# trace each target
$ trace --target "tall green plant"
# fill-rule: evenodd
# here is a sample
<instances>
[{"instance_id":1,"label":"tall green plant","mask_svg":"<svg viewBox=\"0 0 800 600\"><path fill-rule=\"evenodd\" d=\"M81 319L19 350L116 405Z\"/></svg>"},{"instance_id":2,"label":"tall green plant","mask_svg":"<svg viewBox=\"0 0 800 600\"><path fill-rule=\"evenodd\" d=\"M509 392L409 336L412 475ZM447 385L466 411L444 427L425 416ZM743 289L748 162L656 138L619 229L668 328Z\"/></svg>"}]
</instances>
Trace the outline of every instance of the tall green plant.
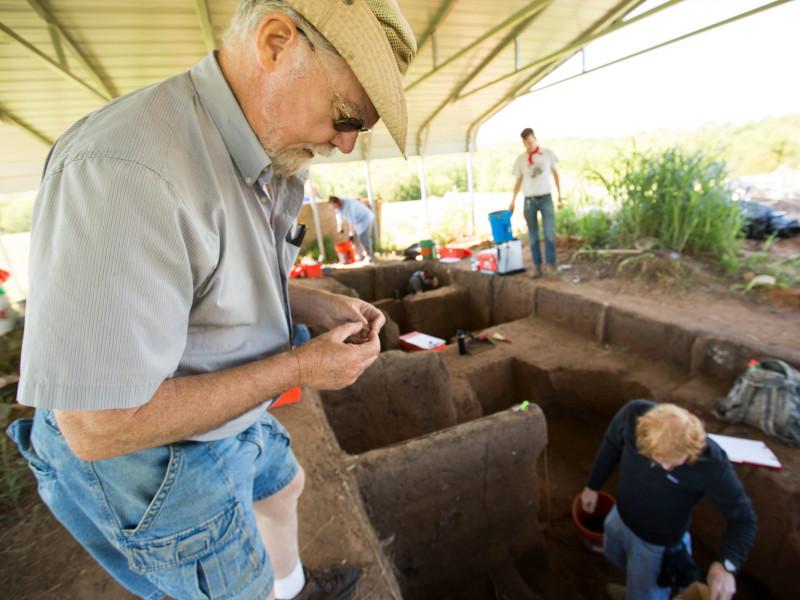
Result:
<instances>
[{"instance_id":1,"label":"tall green plant","mask_svg":"<svg viewBox=\"0 0 800 600\"><path fill-rule=\"evenodd\" d=\"M712 255L717 258L729 257L736 254L741 233L742 217L737 207L731 203L725 185L727 176L725 164L700 152L688 152L679 148L670 148L659 152L643 153L636 151L618 158L609 177L594 171L594 176L601 181L609 193L620 205L617 217L617 235L624 244L645 237L657 237L663 246L681 252Z\"/></svg>"}]
</instances>

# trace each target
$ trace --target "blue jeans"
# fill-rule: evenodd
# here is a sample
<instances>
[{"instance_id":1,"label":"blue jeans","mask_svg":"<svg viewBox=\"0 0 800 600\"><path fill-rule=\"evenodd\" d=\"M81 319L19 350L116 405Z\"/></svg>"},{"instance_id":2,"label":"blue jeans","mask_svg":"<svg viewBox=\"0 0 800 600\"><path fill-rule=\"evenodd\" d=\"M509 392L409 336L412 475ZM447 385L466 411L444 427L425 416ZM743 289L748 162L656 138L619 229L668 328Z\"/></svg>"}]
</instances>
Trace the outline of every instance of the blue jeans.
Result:
<instances>
[{"instance_id":1,"label":"blue jeans","mask_svg":"<svg viewBox=\"0 0 800 600\"><path fill-rule=\"evenodd\" d=\"M83 546L122 586L143 599L154 600L168 595L177 599L223 599L262 600L273 587L274 574L254 519L253 502L275 494L292 481L298 470L287 431L267 412L260 421L238 435L213 442L181 442L100 461L81 461L69 450L51 411L38 409L34 419L20 419L7 429L36 476L40 496L55 516Z\"/></svg>"},{"instance_id":2,"label":"blue jeans","mask_svg":"<svg viewBox=\"0 0 800 600\"><path fill-rule=\"evenodd\" d=\"M373 256L371 234L371 228L369 228L360 234L356 234L355 238L357 246L358 246L364 257L364 258Z\"/></svg>"},{"instance_id":3,"label":"blue jeans","mask_svg":"<svg viewBox=\"0 0 800 600\"><path fill-rule=\"evenodd\" d=\"M621 519L615 506L605 519L604 526L604 553L611 562L618 566L626 569L626 600L668 600L671 596L671 588L657 586L657 580L661 567L665 546L648 543L637 536ZM681 539L691 554L691 537L688 530Z\"/></svg>"},{"instance_id":4,"label":"blue jeans","mask_svg":"<svg viewBox=\"0 0 800 600\"><path fill-rule=\"evenodd\" d=\"M538 213L541 212L545 244L545 256L547 264L554 266L556 262L556 248L555 244L556 232L555 212L551 194L525 197L524 212L529 234L530 247L534 264L539 268L542 263L538 219Z\"/></svg>"}]
</instances>

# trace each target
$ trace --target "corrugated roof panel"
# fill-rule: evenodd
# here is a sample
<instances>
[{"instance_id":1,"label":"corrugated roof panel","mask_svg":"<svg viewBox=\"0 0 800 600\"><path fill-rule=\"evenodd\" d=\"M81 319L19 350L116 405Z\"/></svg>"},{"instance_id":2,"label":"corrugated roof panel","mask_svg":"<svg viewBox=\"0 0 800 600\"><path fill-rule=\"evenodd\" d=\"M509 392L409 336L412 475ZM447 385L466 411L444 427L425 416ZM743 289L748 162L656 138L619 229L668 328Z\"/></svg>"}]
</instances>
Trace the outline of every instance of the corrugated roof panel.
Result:
<instances>
[{"instance_id":1,"label":"corrugated roof panel","mask_svg":"<svg viewBox=\"0 0 800 600\"><path fill-rule=\"evenodd\" d=\"M185 0L61 0L47 3L56 21L64 28L95 73L116 94L126 93L186 70L208 52L194 2ZM102 100L76 83L57 74L23 48L0 33L0 108L28 122L43 134L55 138L74 121L103 104ZM524 65L567 45L589 29L619 17L642 0L551 0L519 36L520 60ZM508 37L519 18L494 33L409 92L409 153L415 153L419 130L450 94ZM527 0L456 0L436 29L435 40L439 66L518 11L542 5ZM556 63L521 73L483 91L445 107L430 124L427 149L432 152L463 150L468 129L487 111L512 99L509 92L552 69ZM19 129L4 123L1 127L0 154L7 155L24 139L25 152L0 169L0 191L17 188L27 176L30 188L37 185L41 162L48 148ZM23 0L0 0L0 20L55 61L57 57L45 23ZM429 29L433 19L450 0L398 0L417 37ZM507 44L470 82L466 91L514 71L514 43ZM218 45L235 7L235 0L208 0L209 16ZM434 42L428 39L405 78L408 84L434 69ZM380 123L371 135L373 157L396 156L397 152L386 129ZM67 51L66 68L90 86L99 87L91 74ZM336 156L337 161L362 158L357 151L348 157Z\"/></svg>"}]
</instances>

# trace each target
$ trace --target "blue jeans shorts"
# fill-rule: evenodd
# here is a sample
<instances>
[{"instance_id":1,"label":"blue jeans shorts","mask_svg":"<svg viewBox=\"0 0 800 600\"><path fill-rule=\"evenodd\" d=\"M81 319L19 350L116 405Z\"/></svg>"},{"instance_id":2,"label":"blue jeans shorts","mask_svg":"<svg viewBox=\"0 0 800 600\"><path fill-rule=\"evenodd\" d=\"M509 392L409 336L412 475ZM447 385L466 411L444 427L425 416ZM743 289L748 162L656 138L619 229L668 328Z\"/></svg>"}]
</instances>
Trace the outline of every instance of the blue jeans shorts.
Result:
<instances>
[{"instance_id":1,"label":"blue jeans shorts","mask_svg":"<svg viewBox=\"0 0 800 600\"><path fill-rule=\"evenodd\" d=\"M100 461L81 461L68 448L51 411L39 409L33 419L18 420L7 429L36 476L40 496L60 522L120 584L139 597L154 600L168 595L176 599L263 600L274 585L271 563L256 526L253 502L273 495L289 484L299 471L287 430L267 412L257 423L236 436L210 442L181 442Z\"/></svg>"}]
</instances>

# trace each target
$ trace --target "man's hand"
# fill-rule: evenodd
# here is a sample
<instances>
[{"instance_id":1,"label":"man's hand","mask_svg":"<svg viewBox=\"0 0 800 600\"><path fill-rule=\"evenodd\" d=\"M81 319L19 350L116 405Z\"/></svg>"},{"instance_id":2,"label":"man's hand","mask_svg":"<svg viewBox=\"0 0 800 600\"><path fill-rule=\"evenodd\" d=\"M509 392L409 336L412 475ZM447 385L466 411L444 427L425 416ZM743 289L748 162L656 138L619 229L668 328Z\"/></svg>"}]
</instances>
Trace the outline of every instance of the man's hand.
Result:
<instances>
[{"instance_id":1,"label":"man's hand","mask_svg":"<svg viewBox=\"0 0 800 600\"><path fill-rule=\"evenodd\" d=\"M292 351L297 359L300 385L323 390L331 390L340 389L352 384L376 359L380 352L380 344L376 332L362 342L358 344L348 343L348 339L359 334L362 330L362 322L352 322L339 326Z\"/></svg>"},{"instance_id":2,"label":"man's hand","mask_svg":"<svg viewBox=\"0 0 800 600\"><path fill-rule=\"evenodd\" d=\"M736 592L736 585L734 575L726 570L720 562L715 562L710 565L707 577L707 582L709 586L711 600L731 600Z\"/></svg>"},{"instance_id":3,"label":"man's hand","mask_svg":"<svg viewBox=\"0 0 800 600\"><path fill-rule=\"evenodd\" d=\"M329 331L340 325L347 323L360 323L363 330L350 341L361 342L376 338L385 321L384 314L373 306L359 299L332 293L314 288L300 283L292 283L289 287L290 298L292 309L292 316L295 322L304 323L313 329Z\"/></svg>"},{"instance_id":4,"label":"man's hand","mask_svg":"<svg viewBox=\"0 0 800 600\"><path fill-rule=\"evenodd\" d=\"M330 330L347 323L361 323L361 329L348 341L352 343L361 343L373 339L377 339L380 330L386 321L383 312L361 299L335 294L330 297L325 305L319 308L324 313L319 322L323 328Z\"/></svg>"},{"instance_id":5,"label":"man's hand","mask_svg":"<svg viewBox=\"0 0 800 600\"><path fill-rule=\"evenodd\" d=\"M512 200L508 210L513 214L513 213L515 209L515 200Z\"/></svg>"},{"instance_id":6,"label":"man's hand","mask_svg":"<svg viewBox=\"0 0 800 600\"><path fill-rule=\"evenodd\" d=\"M589 514L593 514L596 508L598 496L598 492L586 487L581 494L581 501L582 507L585 512Z\"/></svg>"}]
</instances>

